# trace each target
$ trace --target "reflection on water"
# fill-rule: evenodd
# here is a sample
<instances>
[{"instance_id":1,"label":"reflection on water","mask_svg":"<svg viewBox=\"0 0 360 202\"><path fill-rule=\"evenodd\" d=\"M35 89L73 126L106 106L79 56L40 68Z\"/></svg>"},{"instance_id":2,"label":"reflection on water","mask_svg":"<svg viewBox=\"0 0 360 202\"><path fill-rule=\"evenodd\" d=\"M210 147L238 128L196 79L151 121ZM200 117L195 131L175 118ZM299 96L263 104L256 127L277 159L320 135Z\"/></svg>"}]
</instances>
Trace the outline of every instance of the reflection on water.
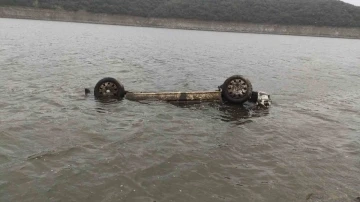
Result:
<instances>
[{"instance_id":1,"label":"reflection on water","mask_svg":"<svg viewBox=\"0 0 360 202\"><path fill-rule=\"evenodd\" d=\"M244 105L240 105L217 102L174 102L170 104L172 104L181 108L186 108L196 110L206 110L211 109L220 112L217 117L212 117L226 122L230 122L243 123L242 121L245 119L251 118L253 115L252 111L256 108L254 104L246 102Z\"/></svg>"},{"instance_id":2,"label":"reflection on water","mask_svg":"<svg viewBox=\"0 0 360 202\"><path fill-rule=\"evenodd\" d=\"M267 116L269 114L270 108L260 108L255 105L256 104L250 103L246 103L242 106L230 105L223 105L219 106L218 110L222 112L224 114L221 116L221 120L227 122L234 122L238 124L243 124L248 123L250 122L245 119L247 119L255 117Z\"/></svg>"},{"instance_id":3,"label":"reflection on water","mask_svg":"<svg viewBox=\"0 0 360 202\"><path fill-rule=\"evenodd\" d=\"M106 113L110 111L116 111L120 105L125 110L127 106L132 107L134 106L128 104L132 102L146 107L146 105L156 105L157 103L168 104L177 107L181 109L188 109L193 111L197 111L200 115L203 111L203 116L207 116L206 111L210 110L220 112L212 116L213 119L220 120L226 122L231 122L234 124L239 125L251 122L250 118L257 117L267 116L270 112L270 108L262 107L257 106L255 103L250 102L246 102L242 105L237 104L223 103L219 101L170 101L150 100L132 101L124 102L124 99L120 99L122 100L107 98L101 99L95 99L96 105L96 111L99 113Z\"/></svg>"}]
</instances>

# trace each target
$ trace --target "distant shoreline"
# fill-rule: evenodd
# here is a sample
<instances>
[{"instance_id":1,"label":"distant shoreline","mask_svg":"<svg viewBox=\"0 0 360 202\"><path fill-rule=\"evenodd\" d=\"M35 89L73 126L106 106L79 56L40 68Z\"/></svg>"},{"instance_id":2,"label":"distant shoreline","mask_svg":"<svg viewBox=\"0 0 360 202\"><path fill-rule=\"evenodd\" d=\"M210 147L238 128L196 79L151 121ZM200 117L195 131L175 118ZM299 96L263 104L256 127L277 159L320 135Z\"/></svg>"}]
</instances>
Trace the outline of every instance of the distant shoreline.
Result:
<instances>
[{"instance_id":1,"label":"distant shoreline","mask_svg":"<svg viewBox=\"0 0 360 202\"><path fill-rule=\"evenodd\" d=\"M133 16L102 14L91 13L83 11L79 11L75 12L60 10L40 9L24 7L0 7L0 18L32 19L37 20L60 21L86 23L100 24L119 25L144 27L167 28L173 29L196 30L210 31L227 32L247 33L266 34L288 35L305 36L339 38L360 39L360 28L323 27L308 26L286 25L259 24L249 23L227 22L207 21L183 19L157 18L148 18Z\"/></svg>"}]
</instances>

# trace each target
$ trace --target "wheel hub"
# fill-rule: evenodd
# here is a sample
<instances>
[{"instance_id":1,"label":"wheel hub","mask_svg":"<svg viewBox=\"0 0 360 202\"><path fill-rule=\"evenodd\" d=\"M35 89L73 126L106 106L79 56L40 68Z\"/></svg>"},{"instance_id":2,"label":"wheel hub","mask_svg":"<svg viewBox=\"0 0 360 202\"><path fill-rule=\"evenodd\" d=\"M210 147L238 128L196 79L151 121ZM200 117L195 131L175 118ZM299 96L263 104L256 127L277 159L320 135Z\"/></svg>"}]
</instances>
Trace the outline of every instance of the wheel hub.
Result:
<instances>
[{"instance_id":1,"label":"wheel hub","mask_svg":"<svg viewBox=\"0 0 360 202\"><path fill-rule=\"evenodd\" d=\"M244 96L247 91L248 87L246 83L241 79L234 79L236 80L232 80L228 86L228 91L231 97L238 98Z\"/></svg>"},{"instance_id":2,"label":"wheel hub","mask_svg":"<svg viewBox=\"0 0 360 202\"><path fill-rule=\"evenodd\" d=\"M99 93L105 96L116 96L118 92L118 88L117 87L114 83L110 82L106 82L102 84L101 85L99 89Z\"/></svg>"}]
</instances>

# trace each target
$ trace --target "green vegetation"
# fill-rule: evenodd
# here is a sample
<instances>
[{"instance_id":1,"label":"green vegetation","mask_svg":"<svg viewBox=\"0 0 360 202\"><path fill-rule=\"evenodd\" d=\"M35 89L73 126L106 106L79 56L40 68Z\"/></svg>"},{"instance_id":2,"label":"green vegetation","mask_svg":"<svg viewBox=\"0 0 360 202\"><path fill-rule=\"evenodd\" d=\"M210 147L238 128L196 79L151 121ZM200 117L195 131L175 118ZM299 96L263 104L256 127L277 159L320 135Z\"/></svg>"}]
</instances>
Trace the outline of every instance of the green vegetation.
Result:
<instances>
[{"instance_id":1,"label":"green vegetation","mask_svg":"<svg viewBox=\"0 0 360 202\"><path fill-rule=\"evenodd\" d=\"M177 18L196 19L204 20L227 21L276 24L307 25L346 27L360 27L360 8L343 2L338 0L0 0L0 5L35 7L53 9L63 9L71 11L84 10L95 13L103 13L129 15L147 17Z\"/></svg>"}]
</instances>

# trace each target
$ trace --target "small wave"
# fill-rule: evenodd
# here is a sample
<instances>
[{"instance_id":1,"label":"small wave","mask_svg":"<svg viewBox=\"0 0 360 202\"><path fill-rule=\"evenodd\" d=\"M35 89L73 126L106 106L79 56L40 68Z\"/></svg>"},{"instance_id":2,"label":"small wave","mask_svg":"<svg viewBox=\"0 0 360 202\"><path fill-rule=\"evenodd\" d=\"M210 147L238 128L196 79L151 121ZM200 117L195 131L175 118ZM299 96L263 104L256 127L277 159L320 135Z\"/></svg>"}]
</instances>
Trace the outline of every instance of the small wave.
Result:
<instances>
[{"instance_id":1,"label":"small wave","mask_svg":"<svg viewBox=\"0 0 360 202\"><path fill-rule=\"evenodd\" d=\"M58 157L62 157L74 155L74 153L76 153L82 151L82 148L80 147L72 147L68 148L60 150L52 150L42 151L38 153L33 154L27 157L26 159L29 160L39 159L46 158L50 158L58 156Z\"/></svg>"}]
</instances>

